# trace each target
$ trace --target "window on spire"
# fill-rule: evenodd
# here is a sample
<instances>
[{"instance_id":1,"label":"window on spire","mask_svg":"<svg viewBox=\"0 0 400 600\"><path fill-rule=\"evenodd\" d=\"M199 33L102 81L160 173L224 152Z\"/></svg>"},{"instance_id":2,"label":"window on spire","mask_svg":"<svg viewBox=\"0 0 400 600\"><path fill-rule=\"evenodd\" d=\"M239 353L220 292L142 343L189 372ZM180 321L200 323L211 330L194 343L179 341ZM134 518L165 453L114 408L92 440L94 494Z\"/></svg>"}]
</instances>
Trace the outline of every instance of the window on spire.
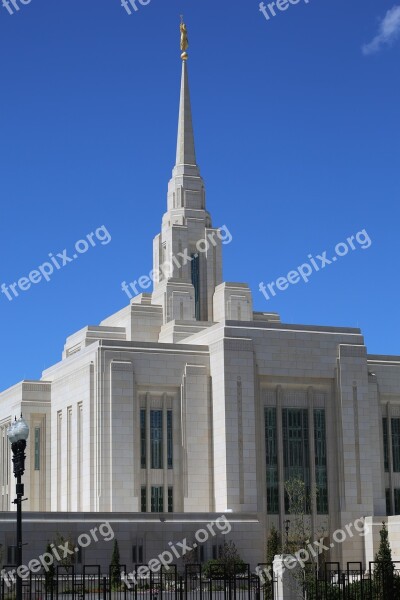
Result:
<instances>
[{"instance_id":1,"label":"window on spire","mask_svg":"<svg viewBox=\"0 0 400 600\"><path fill-rule=\"evenodd\" d=\"M196 320L200 320L200 265L199 256L197 253L191 255L192 259L191 266L191 275L192 285L194 286L195 294L195 316Z\"/></svg>"}]
</instances>

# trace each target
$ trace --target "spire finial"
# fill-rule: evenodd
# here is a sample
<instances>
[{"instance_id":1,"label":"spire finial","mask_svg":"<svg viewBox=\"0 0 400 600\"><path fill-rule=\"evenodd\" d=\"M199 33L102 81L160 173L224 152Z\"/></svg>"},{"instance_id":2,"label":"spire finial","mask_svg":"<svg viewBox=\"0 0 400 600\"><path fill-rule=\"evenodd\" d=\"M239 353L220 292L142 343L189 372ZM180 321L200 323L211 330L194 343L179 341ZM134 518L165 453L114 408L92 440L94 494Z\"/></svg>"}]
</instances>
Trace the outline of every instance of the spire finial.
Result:
<instances>
[{"instance_id":1,"label":"spire finial","mask_svg":"<svg viewBox=\"0 0 400 600\"><path fill-rule=\"evenodd\" d=\"M198 169L196 162L191 107L188 76L188 69L187 60L188 56L186 52L189 44L186 26L182 15L180 27L181 31L182 69L179 116L178 135L176 162L176 166L197 173Z\"/></svg>"},{"instance_id":2,"label":"spire finial","mask_svg":"<svg viewBox=\"0 0 400 600\"><path fill-rule=\"evenodd\" d=\"M187 28L184 22L183 15L181 15L181 22L180 27L181 37L181 41L180 45L182 52L181 57L184 62L188 59L188 55L186 51L189 45L188 42Z\"/></svg>"}]
</instances>

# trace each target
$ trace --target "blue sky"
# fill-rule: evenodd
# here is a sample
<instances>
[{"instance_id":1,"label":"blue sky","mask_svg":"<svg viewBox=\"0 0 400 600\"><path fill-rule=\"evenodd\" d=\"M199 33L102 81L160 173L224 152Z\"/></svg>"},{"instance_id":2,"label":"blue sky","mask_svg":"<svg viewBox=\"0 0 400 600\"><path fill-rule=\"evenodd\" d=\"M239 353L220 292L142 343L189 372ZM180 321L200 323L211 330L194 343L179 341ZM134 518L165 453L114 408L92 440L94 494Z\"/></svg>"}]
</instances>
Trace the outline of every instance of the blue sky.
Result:
<instances>
[{"instance_id":1,"label":"blue sky","mask_svg":"<svg viewBox=\"0 0 400 600\"><path fill-rule=\"evenodd\" d=\"M158 232L166 203L167 184L174 161L180 76L179 15L184 12L190 39L189 68L198 160L207 188L207 203L215 226L226 224L234 238L224 249L224 280L248 282L253 290L255 310L280 312L283 322L362 327L370 353L400 354L398 304L399 281L398 248L400 185L400 107L398 14L394 2L383 0L312 0L294 5L266 21L255 0L152 1L129 16L118 0L32 0L27 6L16 0L21 8L12 15L0 5L1 101L0 134L0 284L15 282L58 253L103 225L113 238L109 244L92 246L85 254L12 300L0 293L1 363L0 390L24 379L39 378L42 370L60 359L65 337L88 324L96 324L129 302L121 287L122 280L132 281L151 270L153 236ZM372 241L370 248L352 251L333 264L267 301L258 289L260 281L272 282L326 249L330 257L336 244L365 228Z\"/></svg>"}]
</instances>

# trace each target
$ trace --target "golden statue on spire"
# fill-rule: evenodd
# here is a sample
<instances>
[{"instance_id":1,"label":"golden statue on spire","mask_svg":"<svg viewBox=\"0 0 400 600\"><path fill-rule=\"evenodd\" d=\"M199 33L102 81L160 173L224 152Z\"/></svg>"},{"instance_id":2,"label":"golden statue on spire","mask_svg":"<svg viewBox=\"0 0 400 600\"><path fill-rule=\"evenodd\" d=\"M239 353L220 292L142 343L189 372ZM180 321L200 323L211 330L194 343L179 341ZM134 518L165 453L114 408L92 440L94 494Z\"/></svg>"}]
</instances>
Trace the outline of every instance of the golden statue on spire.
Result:
<instances>
[{"instance_id":1,"label":"golden statue on spire","mask_svg":"<svg viewBox=\"0 0 400 600\"><path fill-rule=\"evenodd\" d=\"M185 24L183 20L183 15L181 15L181 22L180 27L181 37L181 41L180 45L182 52L181 56L182 60L186 60L188 59L188 55L186 51L187 50L189 45L188 40L187 29Z\"/></svg>"}]
</instances>

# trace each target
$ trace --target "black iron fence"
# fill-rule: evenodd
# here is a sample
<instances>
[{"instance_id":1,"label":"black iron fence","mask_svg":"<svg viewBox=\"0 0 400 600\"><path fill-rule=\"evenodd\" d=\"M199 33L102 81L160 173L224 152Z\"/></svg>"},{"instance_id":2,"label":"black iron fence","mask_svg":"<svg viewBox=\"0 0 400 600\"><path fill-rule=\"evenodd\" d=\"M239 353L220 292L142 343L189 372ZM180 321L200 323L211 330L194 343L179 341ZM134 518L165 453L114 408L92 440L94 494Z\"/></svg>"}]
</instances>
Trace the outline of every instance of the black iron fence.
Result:
<instances>
[{"instance_id":1,"label":"black iron fence","mask_svg":"<svg viewBox=\"0 0 400 600\"><path fill-rule=\"evenodd\" d=\"M400 600L400 563L390 562L385 563L377 562L370 562L366 570L360 562L348 562L346 569L341 569L339 563L326 563L320 571L312 567L304 571L304 581L303 585L304 597L310 600Z\"/></svg>"},{"instance_id":2,"label":"black iron fence","mask_svg":"<svg viewBox=\"0 0 400 600\"><path fill-rule=\"evenodd\" d=\"M136 565L130 571L123 565L118 572L114 569L104 575L99 565L85 565L78 571L73 567L57 567L51 572L29 573L23 581L23 600L285 600L278 597L277 582L272 575L272 565L262 564L263 578L252 572L249 565L240 565L239 572L235 572L235 567L212 566L206 570L199 564L189 564L181 571L174 564L155 573L149 570L147 565ZM361 563L348 563L346 569L341 569L339 563L327 563L319 570L312 565L292 575L293 582L304 591L298 595L306 600L400 600L400 563L381 563L371 562L366 570ZM5 566L1 572L0 600L16 600L16 575L14 566Z\"/></svg>"},{"instance_id":3,"label":"black iron fence","mask_svg":"<svg viewBox=\"0 0 400 600\"><path fill-rule=\"evenodd\" d=\"M123 565L118 573L113 568L105 575L98 565L85 565L78 571L72 566L68 568L58 566L53 572L30 573L23 581L23 600L260 600L274 597L264 593L264 588L258 576L250 571L249 565L240 565L240 573L235 573L235 568L229 569L220 566L211 568L205 573L201 564L189 564L180 572L175 564L167 568L163 568L156 573L150 571L146 565L135 565L131 571ZM16 600L16 575L14 566L5 566L2 571L0 591L0 600Z\"/></svg>"}]
</instances>

